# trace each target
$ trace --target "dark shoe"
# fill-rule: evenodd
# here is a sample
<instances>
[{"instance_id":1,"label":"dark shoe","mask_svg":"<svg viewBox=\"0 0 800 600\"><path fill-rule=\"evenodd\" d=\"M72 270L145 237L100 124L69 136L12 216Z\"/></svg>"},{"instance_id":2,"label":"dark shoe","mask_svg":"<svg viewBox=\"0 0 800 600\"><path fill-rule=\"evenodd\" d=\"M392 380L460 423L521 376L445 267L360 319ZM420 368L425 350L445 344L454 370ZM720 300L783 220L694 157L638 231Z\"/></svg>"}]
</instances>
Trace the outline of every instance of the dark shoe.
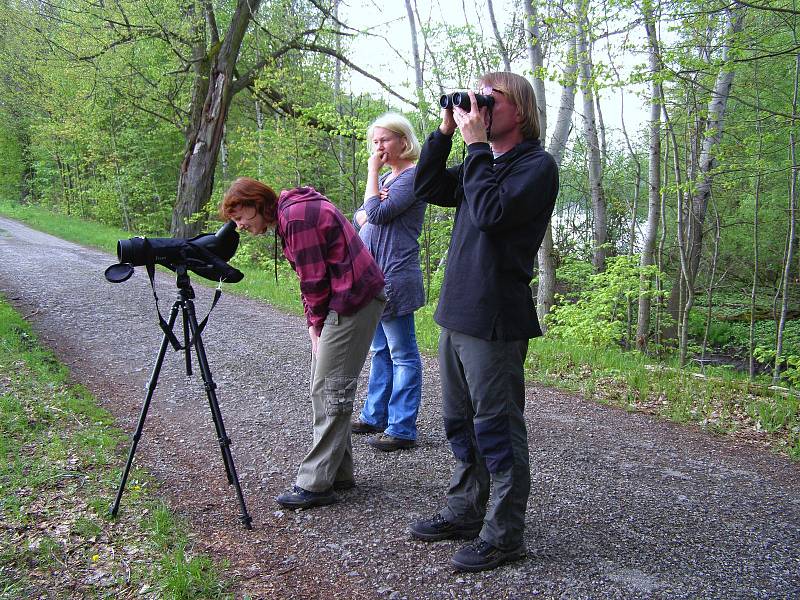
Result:
<instances>
[{"instance_id":1,"label":"dark shoe","mask_svg":"<svg viewBox=\"0 0 800 600\"><path fill-rule=\"evenodd\" d=\"M526 555L525 548L521 545L512 550L504 551L481 539L479 539L461 548L452 558L451 562L458 571L468 571L473 572L493 569L505 563L520 559Z\"/></svg>"},{"instance_id":2,"label":"dark shoe","mask_svg":"<svg viewBox=\"0 0 800 600\"><path fill-rule=\"evenodd\" d=\"M352 421L352 433L359 434L366 434L377 433L382 432L384 428L373 425L359 419Z\"/></svg>"},{"instance_id":3,"label":"dark shoe","mask_svg":"<svg viewBox=\"0 0 800 600\"><path fill-rule=\"evenodd\" d=\"M286 508L295 509L303 509L326 505L334 503L337 499L332 489L322 492L314 492L295 485L292 489L281 494L276 499L277 503Z\"/></svg>"},{"instance_id":4,"label":"dark shoe","mask_svg":"<svg viewBox=\"0 0 800 600\"><path fill-rule=\"evenodd\" d=\"M352 489L356 486L356 482L351 479L346 480L342 480L334 481L333 486L333 491L343 491Z\"/></svg>"},{"instance_id":5,"label":"dark shoe","mask_svg":"<svg viewBox=\"0 0 800 600\"><path fill-rule=\"evenodd\" d=\"M412 523L409 530L412 537L425 541L436 541L448 539L472 539L478 536L483 524L469 525L451 523L443 518L440 514L436 514L433 518L415 521Z\"/></svg>"},{"instance_id":6,"label":"dark shoe","mask_svg":"<svg viewBox=\"0 0 800 600\"><path fill-rule=\"evenodd\" d=\"M383 433L379 433L367 439L367 443L374 448L387 452L392 452L398 450L411 448L415 446L415 440L411 440L393 437L393 436Z\"/></svg>"}]
</instances>

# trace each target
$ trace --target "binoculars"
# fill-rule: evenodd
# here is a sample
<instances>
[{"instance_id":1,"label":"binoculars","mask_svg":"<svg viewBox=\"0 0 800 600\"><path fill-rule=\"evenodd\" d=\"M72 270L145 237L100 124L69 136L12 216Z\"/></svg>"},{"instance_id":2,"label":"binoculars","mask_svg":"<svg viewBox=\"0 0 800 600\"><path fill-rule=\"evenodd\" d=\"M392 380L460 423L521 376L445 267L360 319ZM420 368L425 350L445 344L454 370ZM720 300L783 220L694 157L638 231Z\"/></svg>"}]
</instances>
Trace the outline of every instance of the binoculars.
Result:
<instances>
[{"instance_id":1,"label":"binoculars","mask_svg":"<svg viewBox=\"0 0 800 600\"><path fill-rule=\"evenodd\" d=\"M447 109L451 109L456 106L461 108L466 111L470 111L471 104L469 94L465 91L460 92L455 92L449 95L442 95L439 102L441 107ZM494 104L494 97L490 95L475 94L478 107L480 108L485 106L491 109Z\"/></svg>"}]
</instances>

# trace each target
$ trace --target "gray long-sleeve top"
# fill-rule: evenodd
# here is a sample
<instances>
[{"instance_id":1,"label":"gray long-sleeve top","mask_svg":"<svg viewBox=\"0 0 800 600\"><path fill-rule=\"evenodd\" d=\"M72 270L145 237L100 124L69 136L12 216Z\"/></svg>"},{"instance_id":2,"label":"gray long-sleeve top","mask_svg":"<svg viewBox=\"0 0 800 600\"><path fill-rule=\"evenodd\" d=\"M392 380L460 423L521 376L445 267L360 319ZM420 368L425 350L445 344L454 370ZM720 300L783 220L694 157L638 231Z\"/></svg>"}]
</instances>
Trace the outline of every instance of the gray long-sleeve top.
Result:
<instances>
[{"instance_id":1,"label":"gray long-sleeve top","mask_svg":"<svg viewBox=\"0 0 800 600\"><path fill-rule=\"evenodd\" d=\"M359 210L365 210L368 220L359 230L360 237L385 275L387 302L383 317L401 316L412 313L425 303L422 273L419 260L419 238L427 205L415 197L413 189L415 167L402 172L397 178L384 185L389 174L384 175L379 182L379 188L388 188L388 196L383 202L378 195L368 198ZM354 225L358 226L354 216Z\"/></svg>"}]
</instances>

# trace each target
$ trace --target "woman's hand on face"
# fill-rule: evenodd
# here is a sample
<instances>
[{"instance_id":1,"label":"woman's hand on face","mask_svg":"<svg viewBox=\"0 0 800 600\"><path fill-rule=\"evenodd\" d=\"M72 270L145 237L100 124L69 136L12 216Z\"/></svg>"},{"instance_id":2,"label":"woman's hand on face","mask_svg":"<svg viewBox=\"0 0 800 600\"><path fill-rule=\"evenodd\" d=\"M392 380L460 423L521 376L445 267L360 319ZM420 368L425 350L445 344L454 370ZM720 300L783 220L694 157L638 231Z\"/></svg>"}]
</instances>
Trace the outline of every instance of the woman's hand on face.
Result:
<instances>
[{"instance_id":1,"label":"woman's hand on face","mask_svg":"<svg viewBox=\"0 0 800 600\"><path fill-rule=\"evenodd\" d=\"M388 159L388 153L382 152L375 150L370 156L368 160L368 170L374 172L378 172L386 163Z\"/></svg>"}]
</instances>

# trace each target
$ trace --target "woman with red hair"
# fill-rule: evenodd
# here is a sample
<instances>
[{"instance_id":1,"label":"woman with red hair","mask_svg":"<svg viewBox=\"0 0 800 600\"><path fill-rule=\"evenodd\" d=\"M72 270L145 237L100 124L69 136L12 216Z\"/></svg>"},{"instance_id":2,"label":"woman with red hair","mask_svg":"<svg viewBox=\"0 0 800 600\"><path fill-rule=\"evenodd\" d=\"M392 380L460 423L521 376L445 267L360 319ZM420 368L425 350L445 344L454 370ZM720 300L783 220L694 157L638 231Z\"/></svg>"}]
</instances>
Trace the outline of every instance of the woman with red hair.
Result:
<instances>
[{"instance_id":1,"label":"woman with red hair","mask_svg":"<svg viewBox=\"0 0 800 600\"><path fill-rule=\"evenodd\" d=\"M385 303L383 274L351 224L329 199L310 186L281 191L280 195L259 181L243 177L235 180L226 193L220 208L223 218L233 220L239 228L257 236L273 228L281 241L284 255L298 275L312 349L311 392L314 435L312 446L300 465L295 486L275 499L285 508L308 508L334 503L337 499L334 490L348 489L354 485L351 437L351 418L358 379Z\"/></svg>"}]
</instances>

